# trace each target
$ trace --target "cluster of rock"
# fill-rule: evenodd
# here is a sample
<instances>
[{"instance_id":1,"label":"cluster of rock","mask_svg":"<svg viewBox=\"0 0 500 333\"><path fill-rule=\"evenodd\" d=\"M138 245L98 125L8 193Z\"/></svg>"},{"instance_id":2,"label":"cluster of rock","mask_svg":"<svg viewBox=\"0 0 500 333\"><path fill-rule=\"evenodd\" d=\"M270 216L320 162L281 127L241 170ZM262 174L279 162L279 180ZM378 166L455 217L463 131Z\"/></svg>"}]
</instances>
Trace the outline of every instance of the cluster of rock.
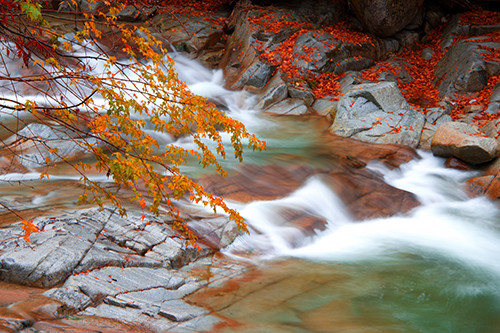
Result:
<instances>
[{"instance_id":1,"label":"cluster of rock","mask_svg":"<svg viewBox=\"0 0 500 333\"><path fill-rule=\"evenodd\" d=\"M170 227L172 221L147 214L143 220L138 212L129 211L127 218L122 218L110 207L101 211L95 208L70 211L46 218L41 217L34 220L42 232L31 234L31 243L19 241L17 237L21 229L20 223L16 223L0 230L1 243L0 248L0 280L39 287L54 287L43 294L50 299L40 310L44 315L54 319L77 313L83 316L98 316L145 327L152 331L171 331L208 330L220 321L206 310L186 303L181 299L207 285L217 283L244 269L241 265L229 264L220 266L218 274L205 277L196 275L192 272L211 263L209 256L222 247L227 246L238 234L237 226L225 217L213 215L193 206L186 205L183 214L190 228L200 235L200 251L188 245ZM17 329L16 325L26 325L3 314L0 329Z\"/></svg>"},{"instance_id":2,"label":"cluster of rock","mask_svg":"<svg viewBox=\"0 0 500 333\"><path fill-rule=\"evenodd\" d=\"M282 115L304 115L317 114L330 116L332 120L330 131L334 134L373 143L394 143L432 151L438 156L456 158L474 166L495 161L499 153L499 120L493 120L481 128L474 124L473 118L481 111L480 107L466 107L466 114L459 119L453 119L450 115L457 106L453 101L456 94L470 94L484 89L490 77L497 77L500 72L499 60L492 57L492 50L500 50L500 43L491 41L487 34L500 31L500 25L469 25L462 22L460 13L448 18L440 7L417 1L402 2L397 6L390 6L388 1L350 1L352 9L360 21L351 20L380 36L369 42L349 42L338 40L322 30L322 22L313 21L304 13L304 5L296 7L255 7L248 1L239 1L228 22L228 29L232 32L228 39L226 51L220 65L225 74L227 88L232 89L246 89L258 95L256 108L270 113ZM402 47L420 41L443 22L447 22L442 34L441 51L443 55L436 64L435 81L441 101L439 107L425 108L416 108L408 103L402 95L397 82L413 80L404 70L405 64L398 60L391 60ZM327 73L344 74L339 83L341 95L316 99L309 84L303 83L297 89L295 79L287 76L261 56L262 52L271 52L301 29L295 28L285 28L276 33L267 31L265 27L251 23L265 14L293 22L304 22L317 28L317 32L305 32L297 38L291 50L294 68L301 73ZM377 83L361 78L360 71L374 66L382 58L401 69L397 77L393 72L380 73ZM346 9L343 1L320 5L328 7L329 23L345 19ZM494 115L499 112L500 83L492 87L492 93L486 113ZM300 54L311 49L316 50L309 61L304 61ZM434 56L432 49L425 49L422 55L423 59L430 59Z\"/></svg>"}]
</instances>

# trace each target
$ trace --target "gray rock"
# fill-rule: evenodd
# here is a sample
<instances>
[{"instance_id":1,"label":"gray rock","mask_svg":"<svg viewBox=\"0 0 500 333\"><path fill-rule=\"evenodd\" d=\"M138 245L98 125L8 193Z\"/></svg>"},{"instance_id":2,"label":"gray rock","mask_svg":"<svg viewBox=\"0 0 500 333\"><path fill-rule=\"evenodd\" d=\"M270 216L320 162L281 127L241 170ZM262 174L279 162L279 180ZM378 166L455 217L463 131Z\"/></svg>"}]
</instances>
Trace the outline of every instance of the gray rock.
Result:
<instances>
[{"instance_id":1,"label":"gray rock","mask_svg":"<svg viewBox=\"0 0 500 333\"><path fill-rule=\"evenodd\" d=\"M243 73L241 77L237 82L236 87L251 86L257 88L263 88L271 77L272 71L271 67L267 64L258 60L257 60L247 68Z\"/></svg>"},{"instance_id":2,"label":"gray rock","mask_svg":"<svg viewBox=\"0 0 500 333\"><path fill-rule=\"evenodd\" d=\"M137 327L143 330L154 332L172 332L172 329L178 324L168 319L160 316L156 316L154 310L150 311L140 309L136 309L128 307L120 307L104 303L94 307L90 307L78 314L84 317L88 316L112 319L127 324Z\"/></svg>"},{"instance_id":3,"label":"gray rock","mask_svg":"<svg viewBox=\"0 0 500 333\"><path fill-rule=\"evenodd\" d=\"M320 99L316 100L312 106L313 109L319 114L324 116L328 116L332 118L335 118L336 109L337 107L338 101L329 99L327 98L323 98L325 99Z\"/></svg>"},{"instance_id":4,"label":"gray rock","mask_svg":"<svg viewBox=\"0 0 500 333\"><path fill-rule=\"evenodd\" d=\"M500 30L500 24L494 25L477 25L471 26L461 23L461 14L456 14L449 20L443 32L442 37L441 46L443 50L449 47L459 38L482 35L494 32Z\"/></svg>"},{"instance_id":5,"label":"gray rock","mask_svg":"<svg viewBox=\"0 0 500 333\"><path fill-rule=\"evenodd\" d=\"M418 148L426 150L431 150L431 142L435 132L441 125L447 122L451 122L452 118L447 114L446 109L437 107L438 108L434 108L428 109L425 115L425 122L419 144Z\"/></svg>"},{"instance_id":6,"label":"gray rock","mask_svg":"<svg viewBox=\"0 0 500 333\"><path fill-rule=\"evenodd\" d=\"M299 87L292 85L288 87L288 92L290 97L303 100L304 102L307 106L311 106L315 99L315 97L312 91L306 84L303 84Z\"/></svg>"},{"instance_id":7,"label":"gray rock","mask_svg":"<svg viewBox=\"0 0 500 333\"><path fill-rule=\"evenodd\" d=\"M294 99L288 98L274 105L266 110L266 112L272 113L280 115L303 115L309 112L308 108L305 104L303 100L298 99Z\"/></svg>"},{"instance_id":8,"label":"gray rock","mask_svg":"<svg viewBox=\"0 0 500 333\"><path fill-rule=\"evenodd\" d=\"M447 157L453 156L472 164L481 164L492 160L497 157L498 150L498 146L495 139L487 137L476 127L469 124L457 122L447 122L440 126L436 131L432 140L431 147L433 155Z\"/></svg>"},{"instance_id":9,"label":"gray rock","mask_svg":"<svg viewBox=\"0 0 500 333\"><path fill-rule=\"evenodd\" d=\"M325 32L310 31L303 34L298 37L293 48L293 59L292 64L305 71L313 71L320 72L325 71L325 67L332 59L326 54L332 50L340 50L342 46L342 42L333 39L331 35Z\"/></svg>"},{"instance_id":10,"label":"gray rock","mask_svg":"<svg viewBox=\"0 0 500 333\"><path fill-rule=\"evenodd\" d=\"M356 86L347 92L339 101L335 121L329 130L334 134L349 137L368 142L381 143L395 143L407 145L414 148L418 145L424 121L423 115L410 107L401 94L396 84L392 82L383 82L374 84L363 84Z\"/></svg>"},{"instance_id":11,"label":"gray rock","mask_svg":"<svg viewBox=\"0 0 500 333\"><path fill-rule=\"evenodd\" d=\"M181 300L172 300L163 302L160 309L159 314L173 321L178 322L183 322L208 313L207 311L201 308L190 305Z\"/></svg>"},{"instance_id":12,"label":"gray rock","mask_svg":"<svg viewBox=\"0 0 500 333\"><path fill-rule=\"evenodd\" d=\"M281 73L277 73L267 84L264 91L257 97L258 102L255 109L264 110L273 105L280 102L285 99L288 95L288 89L287 85L281 77Z\"/></svg>"},{"instance_id":13,"label":"gray rock","mask_svg":"<svg viewBox=\"0 0 500 333\"><path fill-rule=\"evenodd\" d=\"M73 288L66 288L57 288L46 291L43 295L54 299L63 304L63 307L58 310L60 314L72 313L82 311L93 303L92 299L83 293Z\"/></svg>"},{"instance_id":14,"label":"gray rock","mask_svg":"<svg viewBox=\"0 0 500 333\"><path fill-rule=\"evenodd\" d=\"M31 244L22 245L18 247L13 246L0 251L0 280L35 286L48 287L61 283L69 276L92 246L100 231L101 227L97 221L87 218L69 218L53 223L53 229L31 235ZM18 225L18 231L22 228Z\"/></svg>"},{"instance_id":15,"label":"gray rock","mask_svg":"<svg viewBox=\"0 0 500 333\"><path fill-rule=\"evenodd\" d=\"M441 96L450 96L456 93L476 92L482 90L485 86L488 80L489 75L486 69L486 65L476 42L464 40L450 47L436 66L436 82L440 82L438 87Z\"/></svg>"},{"instance_id":16,"label":"gray rock","mask_svg":"<svg viewBox=\"0 0 500 333\"><path fill-rule=\"evenodd\" d=\"M484 112L491 114L497 114L500 110L500 83L497 83L495 87L493 89L488 106L487 110Z\"/></svg>"},{"instance_id":17,"label":"gray rock","mask_svg":"<svg viewBox=\"0 0 500 333\"><path fill-rule=\"evenodd\" d=\"M106 6L104 1L97 1L79 0L74 1L76 2L68 1L61 1L59 7L59 11L78 11L90 13L95 13L98 9L102 9ZM74 4L76 4L76 8L75 9Z\"/></svg>"},{"instance_id":18,"label":"gray rock","mask_svg":"<svg viewBox=\"0 0 500 333\"><path fill-rule=\"evenodd\" d=\"M97 145L98 141L93 138L77 138L77 134L59 126L49 126L35 123L31 123L14 135L4 141L7 145L18 140L26 140L21 144L15 146L16 154L13 158L14 161L28 168L36 168L59 162L64 158L71 160L82 156L89 153L89 145Z\"/></svg>"},{"instance_id":19,"label":"gray rock","mask_svg":"<svg viewBox=\"0 0 500 333\"><path fill-rule=\"evenodd\" d=\"M223 321L217 317L209 315L204 315L179 324L171 329L170 332L175 333L180 333L203 332L212 332L218 326L215 326Z\"/></svg>"},{"instance_id":20,"label":"gray rock","mask_svg":"<svg viewBox=\"0 0 500 333\"><path fill-rule=\"evenodd\" d=\"M144 7L140 10L135 6L128 5L130 6L126 6L123 10L116 14L117 20L122 21L130 22L143 21L152 16L156 10L155 6L150 8Z\"/></svg>"}]
</instances>

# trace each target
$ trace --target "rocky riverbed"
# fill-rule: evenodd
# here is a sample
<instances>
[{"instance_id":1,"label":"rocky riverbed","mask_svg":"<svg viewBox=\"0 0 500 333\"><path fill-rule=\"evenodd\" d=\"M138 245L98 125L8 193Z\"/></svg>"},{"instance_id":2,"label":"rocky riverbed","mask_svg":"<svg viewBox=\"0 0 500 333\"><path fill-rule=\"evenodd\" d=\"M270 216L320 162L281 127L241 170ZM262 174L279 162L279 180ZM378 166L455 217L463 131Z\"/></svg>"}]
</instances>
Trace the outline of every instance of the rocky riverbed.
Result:
<instances>
[{"instance_id":1,"label":"rocky riverbed","mask_svg":"<svg viewBox=\"0 0 500 333\"><path fill-rule=\"evenodd\" d=\"M358 221L409 212L420 204L412 193L388 185L381 174L366 166L377 161L391 170L419 156L415 149L431 150L435 155L449 158L447 164L452 168L480 170L480 175L468 181L470 195L486 195L493 200L500 199L500 164L499 155L500 111L500 13L478 8L466 11L448 7L445 1L438 4L420 1L405 2L404 11L384 13L390 17L381 25L375 21L377 10L360 12L361 1L320 1L272 2L228 1L224 6L209 2L202 8L195 4L181 6L175 0L141 13L131 5L117 18L132 25L143 25L173 50L184 53L208 67L223 70L226 90L243 90L254 97L249 108L277 117L294 116L300 119L320 119L317 129L323 138L313 154L328 163L310 166L291 155L285 166L274 164L246 164L225 178L209 175L200 178L200 183L209 191L240 203L282 198L296 190L311 176L319 177L338 194L349 212ZM1 196L2 203L18 211L35 215L34 222L42 232L31 234L31 244L19 238L21 225L5 211L1 211L0 277L0 329L7 331L154 331L185 332L218 330L233 324L224 315L241 297L231 298L229 291L236 278L251 269L248 264L225 257L218 251L233 242L240 232L225 216L214 214L186 201L177 202L182 215L199 238L200 251L191 247L171 228L173 220L164 216L143 215L138 207L130 206L128 216L121 219L111 206L104 209L54 206L38 215L36 200L12 193ZM51 153L21 144L15 154L4 148L0 167L7 173L28 174L39 167ZM309 235L325 228L326 221L312 213L286 207L280 214L287 217L287 225ZM18 132L18 137L26 137L35 132L61 151L80 158L85 155L77 144L64 142L59 134L40 124L32 124ZM99 1L96 7L79 0L79 10L99 10ZM55 18L54 27L63 31L68 28ZM214 291L227 293L218 304ZM112 49L112 37L102 41ZM5 138L4 143L11 146L14 138ZM241 296L253 292L244 289ZM199 301L210 296L211 302ZM216 98L214 103L225 104Z\"/></svg>"}]
</instances>

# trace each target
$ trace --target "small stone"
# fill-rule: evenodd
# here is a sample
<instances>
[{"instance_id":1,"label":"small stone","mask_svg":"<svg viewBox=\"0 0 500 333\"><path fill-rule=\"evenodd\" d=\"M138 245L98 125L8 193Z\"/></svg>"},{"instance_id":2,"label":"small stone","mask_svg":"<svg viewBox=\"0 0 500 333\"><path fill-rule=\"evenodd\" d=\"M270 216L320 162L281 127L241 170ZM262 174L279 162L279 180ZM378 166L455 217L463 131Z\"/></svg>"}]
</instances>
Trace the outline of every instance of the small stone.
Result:
<instances>
[{"instance_id":1,"label":"small stone","mask_svg":"<svg viewBox=\"0 0 500 333\"><path fill-rule=\"evenodd\" d=\"M424 48L422 51L421 55L424 60L431 60L434 55L434 51L432 49L428 48Z\"/></svg>"}]
</instances>

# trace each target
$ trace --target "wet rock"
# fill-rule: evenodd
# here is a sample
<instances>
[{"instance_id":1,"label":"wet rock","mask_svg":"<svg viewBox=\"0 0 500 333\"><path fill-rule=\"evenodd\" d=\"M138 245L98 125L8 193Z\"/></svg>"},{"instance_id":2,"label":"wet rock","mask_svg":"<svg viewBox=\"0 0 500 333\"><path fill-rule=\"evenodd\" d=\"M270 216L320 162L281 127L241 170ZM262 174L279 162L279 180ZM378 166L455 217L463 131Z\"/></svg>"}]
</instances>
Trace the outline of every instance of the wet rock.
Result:
<instances>
[{"instance_id":1,"label":"wet rock","mask_svg":"<svg viewBox=\"0 0 500 333\"><path fill-rule=\"evenodd\" d=\"M23 316L16 313L5 308L0 308L0 330L3 332L19 332L24 329L31 326L31 321Z\"/></svg>"},{"instance_id":2,"label":"wet rock","mask_svg":"<svg viewBox=\"0 0 500 333\"><path fill-rule=\"evenodd\" d=\"M4 141L9 151L13 152L13 156L9 156L15 164L28 168L37 168L61 161L63 157L72 160L83 156L89 153L88 145L98 145L97 139L91 138L78 138L76 134L64 128L56 126L49 126L35 123L31 123L11 137Z\"/></svg>"},{"instance_id":3,"label":"wet rock","mask_svg":"<svg viewBox=\"0 0 500 333\"><path fill-rule=\"evenodd\" d=\"M271 66L259 60L255 60L242 74L238 81L233 85L233 88L243 88L245 85L257 88L263 88L271 77L273 70Z\"/></svg>"},{"instance_id":4,"label":"wet rock","mask_svg":"<svg viewBox=\"0 0 500 333\"><path fill-rule=\"evenodd\" d=\"M239 173L235 175L226 177L213 176L207 177L203 177L200 182L206 190L216 195L221 196L227 199L234 200L241 202L249 202L255 200L273 200L287 195L299 187L305 179L315 173L313 167L298 165L284 167L268 165L263 166L249 165L243 165Z\"/></svg>"},{"instance_id":5,"label":"wet rock","mask_svg":"<svg viewBox=\"0 0 500 333\"><path fill-rule=\"evenodd\" d=\"M473 164L481 164L492 160L497 156L498 146L495 140L486 136L484 133L480 132L478 128L472 125L456 122L447 122L440 126L436 131L432 140L431 147L433 154L437 156L447 157L454 156L466 162Z\"/></svg>"},{"instance_id":6,"label":"wet rock","mask_svg":"<svg viewBox=\"0 0 500 333\"><path fill-rule=\"evenodd\" d=\"M403 144L414 148L418 145L424 121L424 116L410 107L401 94L396 84L391 82L381 82L383 83L357 85L347 92L339 101L335 121L329 130L334 134L374 143L394 143Z\"/></svg>"},{"instance_id":7,"label":"wet rock","mask_svg":"<svg viewBox=\"0 0 500 333\"><path fill-rule=\"evenodd\" d=\"M257 98L259 102L257 104L255 109L264 110L282 101L287 98L288 94L288 89L287 85L281 76L281 73L277 73L267 84L264 91Z\"/></svg>"},{"instance_id":8,"label":"wet rock","mask_svg":"<svg viewBox=\"0 0 500 333\"><path fill-rule=\"evenodd\" d=\"M322 231L326 229L327 222L324 218L312 215L306 211L296 208L284 207L277 212L280 222L283 222L279 224L282 226L286 225L298 229L301 233L300 240L303 240L304 235L309 236L316 234L318 231Z\"/></svg>"},{"instance_id":9,"label":"wet rock","mask_svg":"<svg viewBox=\"0 0 500 333\"><path fill-rule=\"evenodd\" d=\"M267 112L279 115L303 115L308 113L309 111L308 107L302 99L292 98L288 98L266 109L266 113Z\"/></svg>"},{"instance_id":10,"label":"wet rock","mask_svg":"<svg viewBox=\"0 0 500 333\"><path fill-rule=\"evenodd\" d=\"M329 98L323 98L325 99L320 99L316 100L312 106L313 109L319 114L325 116L327 116L333 119L335 118L336 109L337 107L338 101L327 99Z\"/></svg>"},{"instance_id":11,"label":"wet rock","mask_svg":"<svg viewBox=\"0 0 500 333\"><path fill-rule=\"evenodd\" d=\"M325 180L345 204L349 212L358 220L372 219L374 218L391 216L400 213L405 213L420 205L419 201L412 193L392 187L384 182L381 175L375 173L370 171L365 168L348 172L344 170L335 170L325 176Z\"/></svg>"},{"instance_id":12,"label":"wet rock","mask_svg":"<svg viewBox=\"0 0 500 333\"><path fill-rule=\"evenodd\" d=\"M453 169L468 171L473 171L474 169L470 166L464 162L454 157L449 157L445 162L445 167Z\"/></svg>"},{"instance_id":13,"label":"wet rock","mask_svg":"<svg viewBox=\"0 0 500 333\"><path fill-rule=\"evenodd\" d=\"M491 200L496 200L500 199L500 172L496 175L490 175L475 177L467 181L466 185L466 189L470 196L474 197L477 196L481 196L485 195Z\"/></svg>"},{"instance_id":14,"label":"wet rock","mask_svg":"<svg viewBox=\"0 0 500 333\"><path fill-rule=\"evenodd\" d=\"M350 0L349 2L352 10L356 16L363 24L367 30L381 37L388 37L399 31L412 22L415 18L423 4L423 0L401 1L378 0L374 1L360 0Z\"/></svg>"}]
</instances>

